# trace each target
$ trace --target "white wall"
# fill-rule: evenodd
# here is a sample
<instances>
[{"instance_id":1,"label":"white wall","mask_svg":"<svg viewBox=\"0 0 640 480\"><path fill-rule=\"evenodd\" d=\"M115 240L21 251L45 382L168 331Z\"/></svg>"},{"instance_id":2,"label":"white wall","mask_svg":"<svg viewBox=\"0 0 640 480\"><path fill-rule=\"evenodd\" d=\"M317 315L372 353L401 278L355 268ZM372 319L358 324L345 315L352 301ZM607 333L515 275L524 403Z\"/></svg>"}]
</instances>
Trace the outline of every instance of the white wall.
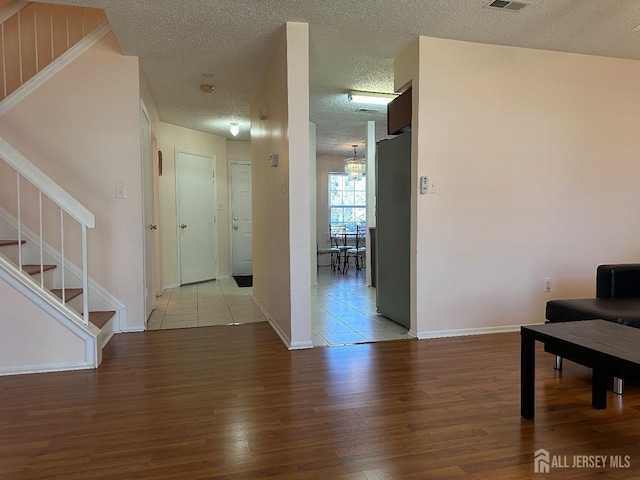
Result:
<instances>
[{"instance_id":1,"label":"white wall","mask_svg":"<svg viewBox=\"0 0 640 480\"><path fill-rule=\"evenodd\" d=\"M414 181L412 187L415 215L412 246L415 265L413 276L415 311L411 323L422 338L449 332L490 331L521 324L544 322L544 302L551 299L594 295L596 265L604 263L638 261L640 228L635 208L640 202L638 152L640 148L637 120L640 107L640 62L635 61L461 42L422 37L396 58L396 88L413 79L413 155ZM437 181L437 195L417 195L417 178L426 174ZM543 294L543 278L553 278L553 293Z\"/></svg>"},{"instance_id":2,"label":"white wall","mask_svg":"<svg viewBox=\"0 0 640 480\"><path fill-rule=\"evenodd\" d=\"M143 245L140 135L140 92L138 58L122 56L113 33L109 34L0 118L0 134L96 215L96 228L88 231L89 251L89 274L103 287L127 307L127 322L123 329L140 329L144 328ZM125 184L126 200L115 199L115 184ZM68 246L65 252L78 258L77 241L75 249Z\"/></svg>"},{"instance_id":3,"label":"white wall","mask_svg":"<svg viewBox=\"0 0 640 480\"><path fill-rule=\"evenodd\" d=\"M367 227L366 236L366 276L365 281L366 285L370 286L375 283L376 279L372 277L372 260L373 252L371 247L373 242L371 236L370 229L376 227L376 168L376 151L375 122L368 120L367 125L366 158L367 165L366 169L367 173L366 178L367 192L366 203L367 207L366 212L366 223Z\"/></svg>"},{"instance_id":4,"label":"white wall","mask_svg":"<svg viewBox=\"0 0 640 480\"><path fill-rule=\"evenodd\" d=\"M310 301L310 262L303 260L308 257L311 248L310 225L311 220L310 209L310 168L309 161L310 143L309 120L309 26L305 23L287 22L286 27L287 51L287 79L289 127L288 131L289 153L289 207L290 215L289 236L291 284L291 348L301 348L312 347L311 336Z\"/></svg>"},{"instance_id":5,"label":"white wall","mask_svg":"<svg viewBox=\"0 0 640 480\"><path fill-rule=\"evenodd\" d=\"M50 316L29 300L2 280L0 280L0 303L2 310L0 317L0 373L25 373L35 371L69 369L73 368L86 367L85 346L83 341L56 321L52 321Z\"/></svg>"},{"instance_id":6,"label":"white wall","mask_svg":"<svg viewBox=\"0 0 640 480\"><path fill-rule=\"evenodd\" d=\"M329 233L328 192L328 173L339 173L344 172L344 159L347 157L330 155L318 155L316 159L316 230L317 240L320 247L326 246L330 246Z\"/></svg>"},{"instance_id":7,"label":"white wall","mask_svg":"<svg viewBox=\"0 0 640 480\"><path fill-rule=\"evenodd\" d=\"M251 146L250 142L232 141L227 141L227 157L229 161L251 161Z\"/></svg>"},{"instance_id":8,"label":"white wall","mask_svg":"<svg viewBox=\"0 0 640 480\"><path fill-rule=\"evenodd\" d=\"M311 286L318 286L318 261L317 253L318 243L317 239L316 218L317 214L316 197L317 184L316 173L316 125L310 121L309 128L309 188L310 230L310 282Z\"/></svg>"},{"instance_id":9,"label":"white wall","mask_svg":"<svg viewBox=\"0 0 640 480\"><path fill-rule=\"evenodd\" d=\"M162 152L163 173L159 180L160 222L162 284L165 288L179 285L177 245L176 179L175 174L175 148L216 156L216 182L218 210L217 226L218 232L218 277L224 277L229 275L230 262L229 254L228 181L227 158L227 142L225 138L161 122L159 128L159 148Z\"/></svg>"},{"instance_id":10,"label":"white wall","mask_svg":"<svg viewBox=\"0 0 640 480\"><path fill-rule=\"evenodd\" d=\"M266 69L261 82L251 102L251 146L253 187L254 297L269 317L273 326L290 348L311 347L310 308L310 267L308 262L310 245L309 181L308 48L308 25L299 23L287 23ZM279 160L278 167L269 167L268 154L278 154ZM266 107L267 119L261 119L260 114Z\"/></svg>"}]
</instances>

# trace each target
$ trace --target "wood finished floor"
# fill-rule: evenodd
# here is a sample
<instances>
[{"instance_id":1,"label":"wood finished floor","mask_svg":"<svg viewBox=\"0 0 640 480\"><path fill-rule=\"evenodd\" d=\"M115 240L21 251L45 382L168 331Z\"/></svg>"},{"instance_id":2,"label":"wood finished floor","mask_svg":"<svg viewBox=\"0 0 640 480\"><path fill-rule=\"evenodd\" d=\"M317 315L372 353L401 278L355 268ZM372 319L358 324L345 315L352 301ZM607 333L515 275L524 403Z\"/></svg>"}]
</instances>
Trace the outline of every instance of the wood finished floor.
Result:
<instances>
[{"instance_id":1,"label":"wood finished floor","mask_svg":"<svg viewBox=\"0 0 640 480\"><path fill-rule=\"evenodd\" d=\"M592 478L640 478L640 387L627 383L624 398L608 393L608 410L596 410L590 407L590 371L567 361L562 375L552 370L553 357L537 349L536 420L527 422L519 417L519 334L513 333L417 341L397 341L288 352L270 326L263 322L230 327L220 326L116 335L106 348L99 370L0 377L0 476L1 480L46 479L325 479L413 479L470 478L495 479ZM551 475L533 474L533 452L543 447L553 455L630 455L631 467L623 470L552 470Z\"/></svg>"}]
</instances>

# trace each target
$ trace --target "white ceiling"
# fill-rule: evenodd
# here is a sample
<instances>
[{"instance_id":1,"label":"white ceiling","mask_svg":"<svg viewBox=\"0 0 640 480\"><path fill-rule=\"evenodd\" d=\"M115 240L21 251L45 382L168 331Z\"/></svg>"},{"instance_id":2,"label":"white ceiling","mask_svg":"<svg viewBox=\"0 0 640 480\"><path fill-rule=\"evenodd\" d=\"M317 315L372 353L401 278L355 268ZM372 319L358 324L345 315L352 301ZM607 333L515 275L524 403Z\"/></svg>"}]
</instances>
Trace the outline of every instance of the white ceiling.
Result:
<instances>
[{"instance_id":1,"label":"white ceiling","mask_svg":"<svg viewBox=\"0 0 640 480\"><path fill-rule=\"evenodd\" d=\"M364 144L367 120L376 120L378 139L385 136L386 122L384 107L380 113L363 113L347 100L347 91L354 90L393 92L393 57L419 35L504 45L617 57L640 60L640 33L630 31L640 23L640 0L529 0L526 8L516 13L485 8L489 0L111 0L48 0L53 2L104 8L124 54L139 56L162 121L230 138L229 123L237 120L242 130L235 140L249 140L249 105L283 24L288 21L308 22L310 33L310 120L317 124L317 151L322 154L351 155L353 144ZM213 93L201 93L199 85L209 83L216 87Z\"/></svg>"}]
</instances>

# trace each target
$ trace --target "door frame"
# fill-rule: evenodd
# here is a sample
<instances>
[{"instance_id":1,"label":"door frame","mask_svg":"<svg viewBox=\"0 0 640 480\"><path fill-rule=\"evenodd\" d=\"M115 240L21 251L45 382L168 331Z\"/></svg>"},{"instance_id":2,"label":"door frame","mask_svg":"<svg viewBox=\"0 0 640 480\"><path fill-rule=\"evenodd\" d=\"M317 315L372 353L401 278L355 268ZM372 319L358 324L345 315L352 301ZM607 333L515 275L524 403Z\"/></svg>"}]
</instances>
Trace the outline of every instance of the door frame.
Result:
<instances>
[{"instance_id":1,"label":"door frame","mask_svg":"<svg viewBox=\"0 0 640 480\"><path fill-rule=\"evenodd\" d=\"M180 199L178 177L179 177L178 158L179 154L183 154L194 155L212 159L214 175L213 178L213 186L215 225L215 233L216 237L215 241L214 252L215 265L214 270L214 279L219 278L219 254L218 250L219 246L219 237L217 204L218 200L217 169L217 157L215 154L205 153L177 147L174 148L175 170L175 190L176 212L176 249L177 271L178 275L177 282L180 287L182 284L181 246L180 225Z\"/></svg>"},{"instance_id":2,"label":"door frame","mask_svg":"<svg viewBox=\"0 0 640 480\"><path fill-rule=\"evenodd\" d=\"M232 165L247 165L251 166L251 160L229 160L227 169L228 175L227 183L228 187L228 199L229 239L229 273L231 277L233 274L233 243L232 241L233 229L232 195L231 166ZM252 198L253 196L253 175L252 177Z\"/></svg>"},{"instance_id":3,"label":"door frame","mask_svg":"<svg viewBox=\"0 0 640 480\"><path fill-rule=\"evenodd\" d=\"M147 221L151 226L155 221L155 216L156 206L154 202L153 177L153 133L151 118L145 105L143 100L140 98L140 118L141 122L140 129L141 167L142 218L143 238L143 283L144 305L145 318L144 321L145 327L153 311L156 307L155 266L155 235L152 244L153 251L151 256L152 261L147 263L147 244L146 239L148 226ZM149 131L148 146L149 158L144 158L144 144L146 139L143 137L142 116L146 119ZM147 184L145 176L146 169L145 164L146 161L150 162L149 168L151 177L150 180L151 191L147 193ZM150 201L152 210L150 219L146 217L145 207L146 201L145 196L150 195ZM147 279L151 278L151 285L148 285ZM147 311L148 304L151 308ZM150 274L147 273L150 268L151 270Z\"/></svg>"}]
</instances>

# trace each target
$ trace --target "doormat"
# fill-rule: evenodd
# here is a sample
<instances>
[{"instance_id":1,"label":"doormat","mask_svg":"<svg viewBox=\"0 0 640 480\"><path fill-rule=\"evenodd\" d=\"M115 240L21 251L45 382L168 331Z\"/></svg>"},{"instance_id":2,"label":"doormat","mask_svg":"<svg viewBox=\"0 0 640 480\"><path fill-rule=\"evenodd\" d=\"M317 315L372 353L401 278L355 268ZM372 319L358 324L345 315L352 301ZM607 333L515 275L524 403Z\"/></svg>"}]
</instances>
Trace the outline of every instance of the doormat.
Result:
<instances>
[{"instance_id":1,"label":"doormat","mask_svg":"<svg viewBox=\"0 0 640 480\"><path fill-rule=\"evenodd\" d=\"M251 275L244 275L242 276L233 276L234 279L239 287L252 287L253 276Z\"/></svg>"}]
</instances>

